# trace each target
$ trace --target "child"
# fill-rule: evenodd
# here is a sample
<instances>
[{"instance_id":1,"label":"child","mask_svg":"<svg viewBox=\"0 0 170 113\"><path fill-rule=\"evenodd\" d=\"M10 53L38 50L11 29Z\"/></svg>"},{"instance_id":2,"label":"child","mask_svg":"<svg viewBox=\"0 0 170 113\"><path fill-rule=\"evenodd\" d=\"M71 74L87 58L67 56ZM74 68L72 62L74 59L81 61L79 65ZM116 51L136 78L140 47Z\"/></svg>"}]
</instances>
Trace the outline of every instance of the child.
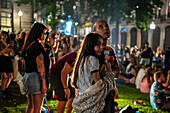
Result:
<instances>
[{"instance_id":1,"label":"child","mask_svg":"<svg viewBox=\"0 0 170 113\"><path fill-rule=\"evenodd\" d=\"M141 84L140 91L144 93L149 93L150 91L151 86L153 82L153 78L154 70L151 68L149 68L147 72L143 78L141 82Z\"/></svg>"},{"instance_id":2,"label":"child","mask_svg":"<svg viewBox=\"0 0 170 113\"><path fill-rule=\"evenodd\" d=\"M78 97L84 93L89 87L93 86L98 82L101 80L100 77L101 75L99 71L100 67L101 64L103 60L99 58L102 52L104 47L103 44L103 38L98 34L94 33L90 33L85 37L83 41L80 49L77 56L75 64L73 70L72 82L73 86L77 88L77 97ZM107 62L106 65L107 70L111 73L112 73L111 63ZM94 112L94 109L92 109L96 106L94 104L93 108L89 108L90 110ZM81 102L75 102L79 105L83 103L83 101ZM109 92L107 92L107 94L103 97L106 97ZM99 101L104 98L98 98L99 100ZM87 97L85 101L89 101L87 99ZM102 107L101 109L97 111L99 111L103 109ZM77 99L73 101L80 100L78 99ZM111 89L108 90L112 90L113 86ZM93 81L95 84L93 85ZM77 113L77 109L75 109L76 111ZM113 85L113 83L110 84ZM95 88L94 89L95 91Z\"/></svg>"}]
</instances>

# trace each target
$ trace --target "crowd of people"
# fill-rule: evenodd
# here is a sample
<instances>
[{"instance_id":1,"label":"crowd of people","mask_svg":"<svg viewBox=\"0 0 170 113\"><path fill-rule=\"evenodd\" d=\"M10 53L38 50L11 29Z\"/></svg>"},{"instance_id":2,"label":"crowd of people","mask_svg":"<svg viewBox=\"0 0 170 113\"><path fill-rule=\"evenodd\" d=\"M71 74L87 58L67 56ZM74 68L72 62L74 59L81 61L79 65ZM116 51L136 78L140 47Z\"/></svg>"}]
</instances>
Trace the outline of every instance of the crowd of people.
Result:
<instances>
[{"instance_id":1,"label":"crowd of people","mask_svg":"<svg viewBox=\"0 0 170 113\"><path fill-rule=\"evenodd\" d=\"M155 52L149 47L149 43L147 41L144 47L140 49L137 46L129 48L127 45L124 49L123 45L119 45L117 53L109 46L107 46L107 40L110 36L110 30L108 25L104 20L99 20L94 24L92 33L90 33L83 38L79 36L75 37L58 34L50 34L47 27L43 24L36 22L32 26L28 33L24 29L20 34L10 33L3 31L0 34L0 65L1 85L1 89L3 93L3 97L6 98L7 94L6 90L12 80L17 82L17 74L19 73L23 75L23 80L24 88L27 93L28 103L26 113L37 113L41 111L44 96L48 89L54 90L58 100L57 113L63 113L67 103L67 113L71 113L73 107L77 113L88 112L113 113L116 108L114 99L118 98L118 93L115 83L132 83L143 93L150 93L150 101L153 108L158 109L166 110L170 111L170 104L166 97L167 97L170 80L170 47L164 52L161 51L159 46ZM109 56L111 51L113 53L111 57Z\"/></svg>"},{"instance_id":2,"label":"crowd of people","mask_svg":"<svg viewBox=\"0 0 170 113\"><path fill-rule=\"evenodd\" d=\"M150 102L153 108L158 109L160 109L170 111L170 62L170 47L168 47L164 53L161 49L160 51L160 46L158 46L156 50L152 50L149 46L149 42L146 42L143 48L139 48L136 46L129 48L128 46L124 49L120 49L124 47L120 47L118 51L118 55L119 65L121 68L121 72L120 76L117 80L116 78L116 83L130 83L135 85L137 90L138 88L142 93L146 93L150 94Z\"/></svg>"}]
</instances>

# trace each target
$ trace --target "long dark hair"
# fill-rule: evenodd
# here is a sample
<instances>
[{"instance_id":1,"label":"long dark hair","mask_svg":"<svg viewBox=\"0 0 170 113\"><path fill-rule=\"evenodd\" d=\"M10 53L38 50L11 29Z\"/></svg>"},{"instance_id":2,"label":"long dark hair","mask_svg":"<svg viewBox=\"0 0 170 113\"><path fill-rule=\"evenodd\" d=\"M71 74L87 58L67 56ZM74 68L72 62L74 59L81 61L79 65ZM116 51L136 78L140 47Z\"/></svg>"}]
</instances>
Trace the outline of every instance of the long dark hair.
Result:
<instances>
[{"instance_id":1,"label":"long dark hair","mask_svg":"<svg viewBox=\"0 0 170 113\"><path fill-rule=\"evenodd\" d=\"M9 32L3 31L2 30L1 35L5 35L9 38L6 39L6 43L9 44L10 44L10 40L11 41L9 34L7 33Z\"/></svg>"},{"instance_id":2,"label":"long dark hair","mask_svg":"<svg viewBox=\"0 0 170 113\"><path fill-rule=\"evenodd\" d=\"M81 47L78 52L77 55L75 63L73 69L72 82L72 86L76 88L77 88L76 83L76 82L78 78L78 71L79 67L82 72L83 67L83 65L80 67L80 63L82 62L82 64L84 64L85 58L89 55L91 55L97 57L100 61L99 57L95 54L95 52L94 48L97 43L97 41L99 37L102 38L102 36L96 33L91 33L89 34L84 38L82 42Z\"/></svg>"},{"instance_id":3,"label":"long dark hair","mask_svg":"<svg viewBox=\"0 0 170 113\"><path fill-rule=\"evenodd\" d=\"M144 78L148 77L147 78L147 82L150 83L151 82L150 79L151 76L153 81L153 75L152 71L154 71L154 69L153 68L149 68L142 80L143 82Z\"/></svg>"},{"instance_id":4,"label":"long dark hair","mask_svg":"<svg viewBox=\"0 0 170 113\"><path fill-rule=\"evenodd\" d=\"M22 31L19 36L19 39L24 39L26 36L26 32L24 31Z\"/></svg>"},{"instance_id":5,"label":"long dark hair","mask_svg":"<svg viewBox=\"0 0 170 113\"><path fill-rule=\"evenodd\" d=\"M43 24L36 22L38 23L36 23L33 25L28 33L28 34L25 38L24 44L22 48L22 52L26 52L26 51L28 47L32 42L37 40L41 38L41 35L44 29L46 29L46 26Z\"/></svg>"}]
</instances>

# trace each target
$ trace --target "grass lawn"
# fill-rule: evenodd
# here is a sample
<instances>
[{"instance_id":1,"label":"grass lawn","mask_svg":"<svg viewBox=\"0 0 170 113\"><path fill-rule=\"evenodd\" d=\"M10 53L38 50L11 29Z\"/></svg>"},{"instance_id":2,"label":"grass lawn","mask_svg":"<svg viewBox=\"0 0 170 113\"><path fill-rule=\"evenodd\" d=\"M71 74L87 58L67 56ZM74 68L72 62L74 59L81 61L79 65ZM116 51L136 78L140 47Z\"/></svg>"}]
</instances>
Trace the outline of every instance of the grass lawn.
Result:
<instances>
[{"instance_id":1,"label":"grass lawn","mask_svg":"<svg viewBox=\"0 0 170 113\"><path fill-rule=\"evenodd\" d=\"M142 93L133 86L134 85L128 84L117 84L117 85L119 92L119 99L114 100L117 102L118 102L118 107L120 107L122 108L128 105L131 105L132 108L138 108L140 112L141 111L145 113L167 113L169 112L164 112L160 110L156 110L151 107L149 100L149 94L146 94ZM0 106L0 113L24 113L27 105L27 100L25 95L24 95L20 97L15 98L17 99L12 99L8 101L5 101ZM50 109L53 109L54 113L56 113L57 109L56 110L58 101L56 100L49 100L48 103L50 107ZM130 104L134 101L138 101L136 100L142 100L145 104L146 102L146 106L142 106ZM74 113L74 109L73 112L71 113ZM4 100L0 100L1 101L3 101ZM44 106L45 108L45 105Z\"/></svg>"},{"instance_id":2,"label":"grass lawn","mask_svg":"<svg viewBox=\"0 0 170 113\"><path fill-rule=\"evenodd\" d=\"M164 112L160 110L155 110L155 109L151 107L149 98L149 94L141 93L140 90L136 89L134 85L130 84L117 84L118 89L119 93L119 99L114 100L118 103L118 107L121 107L122 108L128 105L129 105L133 108L138 108L138 110L143 112L144 113L167 113L169 112ZM137 105L131 104L133 102L138 100L142 100L145 104L146 102L146 106Z\"/></svg>"}]
</instances>

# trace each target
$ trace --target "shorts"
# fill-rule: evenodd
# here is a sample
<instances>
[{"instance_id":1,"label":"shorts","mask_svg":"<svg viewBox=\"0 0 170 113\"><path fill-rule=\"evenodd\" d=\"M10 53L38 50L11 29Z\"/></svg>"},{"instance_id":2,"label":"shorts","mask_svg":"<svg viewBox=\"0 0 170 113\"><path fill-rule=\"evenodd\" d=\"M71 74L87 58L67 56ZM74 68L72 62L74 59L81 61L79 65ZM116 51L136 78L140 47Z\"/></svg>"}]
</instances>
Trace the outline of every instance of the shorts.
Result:
<instances>
[{"instance_id":1,"label":"shorts","mask_svg":"<svg viewBox=\"0 0 170 113\"><path fill-rule=\"evenodd\" d=\"M150 58L141 58L140 64L147 65L151 64L150 63Z\"/></svg>"},{"instance_id":2,"label":"shorts","mask_svg":"<svg viewBox=\"0 0 170 113\"><path fill-rule=\"evenodd\" d=\"M12 62L11 57L5 56L0 56L0 72L13 73L13 66Z\"/></svg>"},{"instance_id":3,"label":"shorts","mask_svg":"<svg viewBox=\"0 0 170 113\"><path fill-rule=\"evenodd\" d=\"M56 90L55 88L55 93L57 97L57 100L60 101L67 101L67 98L65 98L65 94L64 89L62 84L58 85L56 86L58 86ZM74 98L75 96L75 90L71 85L71 79L69 79L68 83L68 87L70 90L70 94L71 92L70 97L70 98Z\"/></svg>"},{"instance_id":4,"label":"shorts","mask_svg":"<svg viewBox=\"0 0 170 113\"><path fill-rule=\"evenodd\" d=\"M23 83L25 91L29 94L39 94L43 91L41 91L42 86L42 82L40 78L40 74L37 72L33 72L29 73L26 73L24 74Z\"/></svg>"}]
</instances>

